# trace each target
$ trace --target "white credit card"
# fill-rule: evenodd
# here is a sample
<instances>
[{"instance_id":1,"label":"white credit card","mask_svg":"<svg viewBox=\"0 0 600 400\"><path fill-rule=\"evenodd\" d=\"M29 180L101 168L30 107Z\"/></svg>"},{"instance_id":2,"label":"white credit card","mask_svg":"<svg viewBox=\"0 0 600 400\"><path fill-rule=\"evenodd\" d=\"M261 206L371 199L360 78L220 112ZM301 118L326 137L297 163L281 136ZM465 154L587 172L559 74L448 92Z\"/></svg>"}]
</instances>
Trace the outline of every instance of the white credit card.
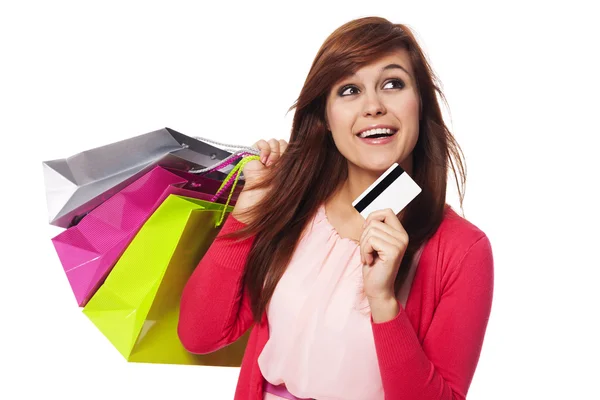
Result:
<instances>
[{"instance_id":1,"label":"white credit card","mask_svg":"<svg viewBox=\"0 0 600 400\"><path fill-rule=\"evenodd\" d=\"M384 173L352 203L355 209L366 219L370 213L374 211L391 208L395 214L400 213L422 190L406 172L396 163L395 163Z\"/></svg>"}]
</instances>

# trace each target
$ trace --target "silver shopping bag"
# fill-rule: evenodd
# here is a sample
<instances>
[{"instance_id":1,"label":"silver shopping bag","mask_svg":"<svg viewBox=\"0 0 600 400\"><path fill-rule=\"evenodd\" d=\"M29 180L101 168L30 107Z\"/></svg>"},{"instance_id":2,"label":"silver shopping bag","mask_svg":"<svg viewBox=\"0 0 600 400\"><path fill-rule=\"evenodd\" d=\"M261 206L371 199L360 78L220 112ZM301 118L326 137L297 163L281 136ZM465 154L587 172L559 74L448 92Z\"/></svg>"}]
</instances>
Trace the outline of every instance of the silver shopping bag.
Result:
<instances>
[{"instance_id":1,"label":"silver shopping bag","mask_svg":"<svg viewBox=\"0 0 600 400\"><path fill-rule=\"evenodd\" d=\"M225 159L233 153L167 128L158 130L76 154L68 158L43 162L43 166L50 225L66 228L76 225L83 216L157 165L187 171L191 169L205 168ZM223 181L239 161L239 159L228 166L202 176Z\"/></svg>"}]
</instances>

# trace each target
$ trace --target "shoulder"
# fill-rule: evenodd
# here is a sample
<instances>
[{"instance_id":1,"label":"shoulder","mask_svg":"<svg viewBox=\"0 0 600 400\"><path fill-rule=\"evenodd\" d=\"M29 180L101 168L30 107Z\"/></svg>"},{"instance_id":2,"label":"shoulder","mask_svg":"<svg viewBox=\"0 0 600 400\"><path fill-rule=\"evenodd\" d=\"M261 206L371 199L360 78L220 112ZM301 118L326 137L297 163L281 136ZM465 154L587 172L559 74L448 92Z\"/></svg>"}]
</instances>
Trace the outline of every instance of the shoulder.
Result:
<instances>
[{"instance_id":1,"label":"shoulder","mask_svg":"<svg viewBox=\"0 0 600 400\"><path fill-rule=\"evenodd\" d=\"M488 237L482 229L466 218L458 214L451 206L447 206L445 210L443 219L434 236L436 236L439 241L448 245L455 250L460 251L480 240Z\"/></svg>"},{"instance_id":2,"label":"shoulder","mask_svg":"<svg viewBox=\"0 0 600 400\"><path fill-rule=\"evenodd\" d=\"M435 233L430 240L429 252L434 259L441 276L451 280L459 275L483 274L489 276L493 275L493 263L491 243L486 233L472 222L460 215L448 205L445 210L443 220Z\"/></svg>"}]
</instances>

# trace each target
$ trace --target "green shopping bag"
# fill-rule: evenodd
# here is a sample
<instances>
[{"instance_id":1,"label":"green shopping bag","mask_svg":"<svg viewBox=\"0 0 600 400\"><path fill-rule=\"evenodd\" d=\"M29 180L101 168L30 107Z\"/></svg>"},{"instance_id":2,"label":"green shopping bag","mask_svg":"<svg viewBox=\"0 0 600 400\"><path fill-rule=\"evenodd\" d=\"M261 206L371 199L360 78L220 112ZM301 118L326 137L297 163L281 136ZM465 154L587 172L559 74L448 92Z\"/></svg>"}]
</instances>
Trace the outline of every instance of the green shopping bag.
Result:
<instances>
[{"instance_id":1,"label":"green shopping bag","mask_svg":"<svg viewBox=\"0 0 600 400\"><path fill-rule=\"evenodd\" d=\"M171 194L145 223L123 254L103 284L83 309L84 313L129 362L224 366L240 367L250 330L235 342L213 353L202 355L190 353L182 345L177 333L180 300L185 284L221 229L223 218L234 209L230 206ZM250 159L257 159L253 156L242 160L230 174L237 173L236 182L242 167Z\"/></svg>"}]
</instances>

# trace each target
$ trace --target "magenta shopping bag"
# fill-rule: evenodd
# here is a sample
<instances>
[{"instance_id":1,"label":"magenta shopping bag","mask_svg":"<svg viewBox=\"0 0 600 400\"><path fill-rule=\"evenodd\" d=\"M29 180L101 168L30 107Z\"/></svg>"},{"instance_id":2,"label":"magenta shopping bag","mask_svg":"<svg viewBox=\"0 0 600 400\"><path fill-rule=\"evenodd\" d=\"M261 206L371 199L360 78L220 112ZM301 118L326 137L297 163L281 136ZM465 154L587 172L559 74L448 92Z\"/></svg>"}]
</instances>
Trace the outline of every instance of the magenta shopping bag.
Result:
<instances>
[{"instance_id":1,"label":"magenta shopping bag","mask_svg":"<svg viewBox=\"0 0 600 400\"><path fill-rule=\"evenodd\" d=\"M212 199L223 182L181 171L160 167L156 167L123 189L87 214L77 225L67 229L52 239L53 243L79 306L83 307L102 284L111 270L144 223L170 194L185 196L208 201ZM216 202L225 204L229 195L229 191L222 191ZM236 187L229 204L234 206L242 187Z\"/></svg>"}]
</instances>

